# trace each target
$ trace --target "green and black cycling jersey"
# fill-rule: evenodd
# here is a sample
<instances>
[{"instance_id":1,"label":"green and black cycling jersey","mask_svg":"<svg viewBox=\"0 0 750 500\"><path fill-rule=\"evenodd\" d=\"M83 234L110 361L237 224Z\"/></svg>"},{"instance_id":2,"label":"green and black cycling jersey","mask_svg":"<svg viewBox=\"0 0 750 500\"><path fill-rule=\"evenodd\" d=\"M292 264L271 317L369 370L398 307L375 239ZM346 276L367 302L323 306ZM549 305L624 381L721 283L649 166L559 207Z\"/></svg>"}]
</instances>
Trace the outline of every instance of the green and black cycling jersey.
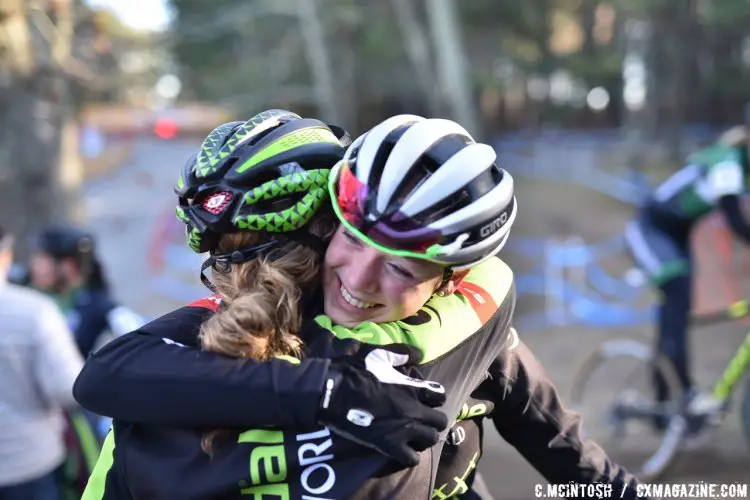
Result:
<instances>
[{"instance_id":1,"label":"green and black cycling jersey","mask_svg":"<svg viewBox=\"0 0 750 500\"><path fill-rule=\"evenodd\" d=\"M416 316L392 324L363 324L351 330L332 325L328 317L320 316L304 328L305 355L299 364L280 359L266 363L229 359L196 350L198 328L211 313L209 300L174 311L105 346L89 359L74 388L77 399L87 408L113 417L114 452L109 460L104 454L100 460L109 466L98 467L84 498L236 498L263 493L284 498L429 498L440 455L440 445L424 453L419 466L406 470L373 451L356 445L329 432L314 421L328 361L361 341L373 344L409 343L423 352L420 372L424 377L444 384L448 398L441 410L453 419L472 390L479 385L493 360L500 354L508 337L515 300L512 271L498 259L492 259L475 269L454 296L433 298ZM207 428L228 426L240 429L210 457L200 449L201 437ZM238 414L237 420L223 418L225 405ZM166 407L154 411L160 398ZM440 326L444 335L437 334L435 326ZM179 428L188 424L193 430Z\"/></svg>"},{"instance_id":2,"label":"green and black cycling jersey","mask_svg":"<svg viewBox=\"0 0 750 500\"><path fill-rule=\"evenodd\" d=\"M747 146L733 146L713 145L690 156L687 161L687 165L660 184L646 200L643 207L643 212L653 224L671 231L689 230L697 222L717 208L723 213L729 225L735 233L746 241L750 241L750 227L741 210L741 197L750 190L750 165Z\"/></svg>"},{"instance_id":3,"label":"green and black cycling jersey","mask_svg":"<svg viewBox=\"0 0 750 500\"><path fill-rule=\"evenodd\" d=\"M332 433L323 425L301 425L295 428L259 427L231 430L219 434L214 441L211 457L201 450L201 441L207 429L134 425L115 419L100 465L95 470L83 499L173 499L231 499L247 497L256 499L401 498L426 498L431 474L431 460L424 453L419 466L409 469L393 466L383 457L372 450L355 444ZM321 329L307 348L307 352L335 357L349 351L356 342L352 340L334 341L333 335ZM210 310L178 310L162 319L174 325L193 328L210 315ZM256 400L256 411L262 411L263 400L250 389L245 397ZM296 363L283 359L279 362L294 367ZM314 330L314 325L307 325L307 331ZM174 346L186 350L193 346Z\"/></svg>"},{"instance_id":4,"label":"green and black cycling jersey","mask_svg":"<svg viewBox=\"0 0 750 500\"><path fill-rule=\"evenodd\" d=\"M307 359L295 367L281 360L237 368L235 362L174 344L195 345L196 325L179 333L174 317L168 320L166 343L150 326L118 339L89 360L76 386L76 395L83 404L116 418L115 435L119 448L103 453L84 500L104 498L139 498L145 486L152 498L161 498L155 489L171 487L175 477L185 478L178 486L180 498L199 498L192 488L216 495L221 491L228 495L211 498L239 498L240 489L253 486L252 471L264 479L263 469L249 465L253 450L268 449L256 452L256 457L283 455L287 479L293 481L289 498L300 498L305 490L304 479L321 498L428 498L431 468L437 479L431 498L471 498L471 482L482 451L482 419L491 417L499 431L551 482L606 482L619 491L628 484L624 498L635 492L635 479L610 461L599 447L580 438L578 416L563 409L553 384L531 353L508 328L510 297L490 302L481 287L505 283L506 292L511 295L511 273L501 264L495 271L481 265L466 278L461 296L430 301L417 316L393 325L362 325L353 331L336 328L338 335L375 343L406 342L426 347L423 375L446 384L449 393L464 390L447 380L459 373L466 373L477 358L465 352L478 338L461 334L469 329L499 345L488 370L480 374L473 393L452 406L460 421L449 431L439 462L435 450L414 469L404 471L384 463L382 457L349 447L319 428L305 429L305 413L316 407L316 364L324 360ZM268 422L278 422L277 434L251 432L225 454L220 468L200 450L199 433L164 427L188 426L257 428L267 426ZM339 341L318 332L305 338L313 350L330 353ZM329 468L335 465L336 489L322 493ZM493 278L490 284L473 282L481 276ZM150 427L124 424L123 421L147 423ZM321 317L318 323L331 328L328 318ZM318 460L317 474L306 471ZM440 346L452 332L457 332L453 340ZM309 455L298 451L305 444ZM499 266L494 259L488 266ZM432 344L423 345L428 336ZM137 462L133 470L127 464Z\"/></svg>"},{"instance_id":5,"label":"green and black cycling jersey","mask_svg":"<svg viewBox=\"0 0 750 500\"><path fill-rule=\"evenodd\" d=\"M587 484L598 483L611 484L615 498L635 498L637 482L626 470L610 461L605 453L596 443L581 438L581 416L565 408L555 387L536 358L523 341L517 340L493 362L484 381L465 403L443 449L432 500L452 499L480 500L471 490L477 467L483 453L484 421L489 419L503 439L510 444L552 485L573 482ZM484 476L493 475L494 471L485 469Z\"/></svg>"}]
</instances>

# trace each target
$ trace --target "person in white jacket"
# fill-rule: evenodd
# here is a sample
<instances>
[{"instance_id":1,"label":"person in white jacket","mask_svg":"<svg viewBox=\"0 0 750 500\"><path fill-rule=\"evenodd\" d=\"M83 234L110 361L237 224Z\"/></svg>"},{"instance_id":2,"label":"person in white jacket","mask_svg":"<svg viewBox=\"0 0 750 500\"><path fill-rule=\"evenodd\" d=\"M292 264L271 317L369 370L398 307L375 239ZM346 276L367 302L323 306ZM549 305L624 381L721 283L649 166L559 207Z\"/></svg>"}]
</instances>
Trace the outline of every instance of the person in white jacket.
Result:
<instances>
[{"instance_id":1,"label":"person in white jacket","mask_svg":"<svg viewBox=\"0 0 750 500\"><path fill-rule=\"evenodd\" d=\"M76 406L72 391L73 384L83 365L83 360L63 316L54 301L40 292L8 283L7 277L12 261L12 236L0 225L0 497L4 500L58 500L61 494L56 471L65 459L66 449L63 434L64 424L63 409Z\"/></svg>"}]
</instances>

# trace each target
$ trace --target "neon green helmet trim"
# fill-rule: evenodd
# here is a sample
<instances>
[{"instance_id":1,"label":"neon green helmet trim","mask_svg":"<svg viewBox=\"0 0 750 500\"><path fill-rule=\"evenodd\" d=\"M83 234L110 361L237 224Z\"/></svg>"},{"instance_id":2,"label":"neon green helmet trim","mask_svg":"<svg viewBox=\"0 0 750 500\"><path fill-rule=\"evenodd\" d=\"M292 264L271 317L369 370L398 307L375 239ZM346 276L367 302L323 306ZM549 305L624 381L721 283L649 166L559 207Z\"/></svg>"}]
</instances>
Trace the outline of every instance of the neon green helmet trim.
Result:
<instances>
[{"instance_id":1,"label":"neon green helmet trim","mask_svg":"<svg viewBox=\"0 0 750 500\"><path fill-rule=\"evenodd\" d=\"M342 161L334 167L333 174L329 176L328 187L329 195L332 201L333 209L335 214L339 220L347 230L363 242L379 251L393 256L409 258L414 258L432 261L442 265L444 264L434 259L441 253L442 246L438 244L430 246L424 253L396 249L385 246L375 241L363 233L349 222L346 219L343 215L337 201L338 194L336 188L336 184L338 177L338 173L345 162Z\"/></svg>"},{"instance_id":2,"label":"neon green helmet trim","mask_svg":"<svg viewBox=\"0 0 750 500\"><path fill-rule=\"evenodd\" d=\"M259 201L275 199L288 194L306 192L305 196L292 207L275 213L254 215L244 215L235 217L233 223L238 229L280 233L294 231L303 227L316 214L328 195L325 187L329 177L330 169L317 169L303 172L297 172L267 182L245 193L242 201L244 205L251 206Z\"/></svg>"},{"instance_id":3,"label":"neon green helmet trim","mask_svg":"<svg viewBox=\"0 0 750 500\"><path fill-rule=\"evenodd\" d=\"M341 141L349 137L343 129L333 129L318 120L300 117L294 113L282 110L268 110L257 115L246 122L236 121L218 126L204 140L199 151L186 162L175 188L179 203L175 211L176 217L187 226L186 234L188 246L198 253L214 250L222 234L239 231L282 233L303 229L327 200L328 192L326 188L331 166L342 157L345 151Z\"/></svg>"},{"instance_id":4,"label":"neon green helmet trim","mask_svg":"<svg viewBox=\"0 0 750 500\"><path fill-rule=\"evenodd\" d=\"M234 124L229 123L214 129L202 143L200 152L196 160L196 178L205 177L216 172L222 161L231 155L237 147L254 136L279 124L278 118L289 117L299 118L299 116L283 110L269 110L259 113L241 125L238 130L234 131L228 141L217 150L218 146L222 144L228 134L235 128Z\"/></svg>"},{"instance_id":5,"label":"neon green helmet trim","mask_svg":"<svg viewBox=\"0 0 750 500\"><path fill-rule=\"evenodd\" d=\"M338 138L330 131L323 129L306 129L282 137L267 146L255 154L244 163L237 168L237 173L242 173L263 161L267 159L300 146L325 142L333 144L339 144Z\"/></svg>"}]
</instances>

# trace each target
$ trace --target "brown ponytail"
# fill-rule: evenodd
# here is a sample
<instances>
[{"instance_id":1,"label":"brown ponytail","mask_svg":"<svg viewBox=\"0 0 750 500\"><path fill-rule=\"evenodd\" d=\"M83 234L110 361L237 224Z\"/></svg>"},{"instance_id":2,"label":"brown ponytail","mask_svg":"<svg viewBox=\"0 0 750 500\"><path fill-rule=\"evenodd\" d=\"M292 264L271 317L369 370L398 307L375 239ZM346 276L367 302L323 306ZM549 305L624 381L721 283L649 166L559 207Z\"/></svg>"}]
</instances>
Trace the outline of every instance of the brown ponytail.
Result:
<instances>
[{"instance_id":1,"label":"brown ponytail","mask_svg":"<svg viewBox=\"0 0 750 500\"><path fill-rule=\"evenodd\" d=\"M222 309L203 323L200 332L202 349L236 358L247 358L264 361L280 355L300 357L302 344L299 334L301 320L300 301L303 291L308 294L319 285L322 260L323 256L317 251L294 241L290 241L269 254L240 264L232 264L227 272L212 269L212 281L222 299ZM252 232L225 234L218 244L217 253L228 253L260 243L261 234ZM336 226L332 218L325 215L318 215L310 224L310 232L328 242ZM210 431L203 436L202 449L211 456L213 440L220 431Z\"/></svg>"}]
</instances>

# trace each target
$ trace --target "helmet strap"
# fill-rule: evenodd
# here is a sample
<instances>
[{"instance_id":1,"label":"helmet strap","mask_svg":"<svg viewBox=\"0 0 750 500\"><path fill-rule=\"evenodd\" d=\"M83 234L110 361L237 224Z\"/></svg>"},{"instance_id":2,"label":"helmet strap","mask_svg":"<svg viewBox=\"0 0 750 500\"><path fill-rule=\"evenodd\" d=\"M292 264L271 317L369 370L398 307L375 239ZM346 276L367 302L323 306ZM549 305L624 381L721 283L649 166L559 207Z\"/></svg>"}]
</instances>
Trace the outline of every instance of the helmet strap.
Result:
<instances>
[{"instance_id":1,"label":"helmet strap","mask_svg":"<svg viewBox=\"0 0 750 500\"><path fill-rule=\"evenodd\" d=\"M217 290L216 288L205 274L205 270L213 265L215 261L214 261L213 257L210 257L204 261L201 267L200 273L200 277L202 284L208 288L212 293L216 294Z\"/></svg>"},{"instance_id":2,"label":"helmet strap","mask_svg":"<svg viewBox=\"0 0 750 500\"><path fill-rule=\"evenodd\" d=\"M283 243L284 239L274 239L257 245L228 253L220 254L212 254L202 263L200 274L201 282L214 293L218 293L215 287L210 281L205 274L205 270L211 267L215 267L223 272L228 272L230 268L231 264L239 264L245 262L273 249Z\"/></svg>"},{"instance_id":3,"label":"helmet strap","mask_svg":"<svg viewBox=\"0 0 750 500\"><path fill-rule=\"evenodd\" d=\"M441 282L437 290L440 291L449 283L454 274L452 269L448 267L444 267L443 274Z\"/></svg>"},{"instance_id":4,"label":"helmet strap","mask_svg":"<svg viewBox=\"0 0 750 500\"><path fill-rule=\"evenodd\" d=\"M326 242L304 229L281 234L282 237L275 239L250 247L228 253L220 254L212 254L204 261L201 267L200 274L201 281L212 293L218 293L215 287L205 274L206 268L215 267L223 272L228 272L232 264L239 264L250 260L263 254L267 254L277 247L291 240L312 249L322 255L325 251L327 246ZM267 258L274 260L273 254L270 254Z\"/></svg>"}]
</instances>

